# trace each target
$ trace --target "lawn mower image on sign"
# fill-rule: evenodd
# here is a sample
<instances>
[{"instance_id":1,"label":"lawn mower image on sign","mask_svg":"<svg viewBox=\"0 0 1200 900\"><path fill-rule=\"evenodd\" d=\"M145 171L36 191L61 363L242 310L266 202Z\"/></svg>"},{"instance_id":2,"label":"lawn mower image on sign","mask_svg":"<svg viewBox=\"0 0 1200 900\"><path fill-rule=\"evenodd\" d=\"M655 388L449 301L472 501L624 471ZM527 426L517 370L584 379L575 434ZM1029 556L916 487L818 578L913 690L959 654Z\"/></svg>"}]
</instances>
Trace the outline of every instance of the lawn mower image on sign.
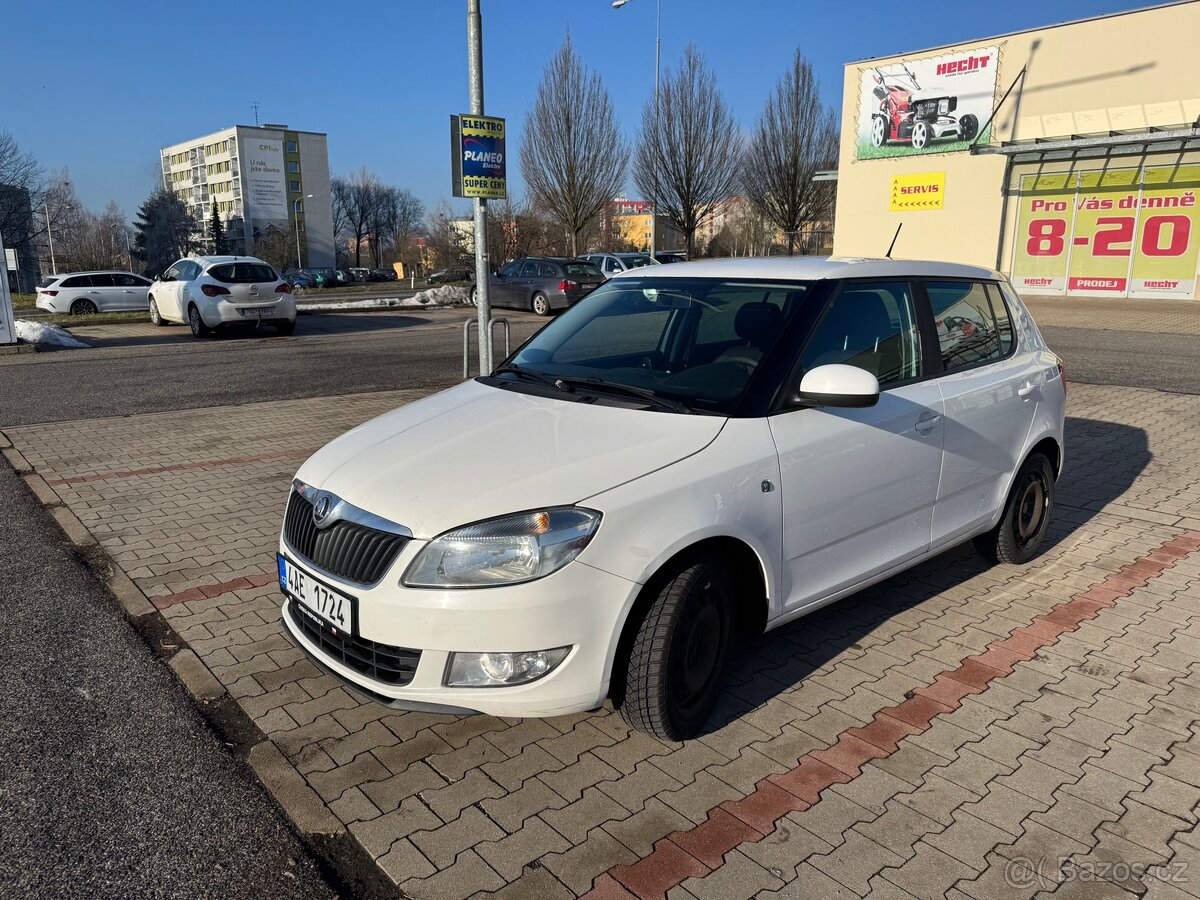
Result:
<instances>
[{"instance_id":1,"label":"lawn mower image on sign","mask_svg":"<svg viewBox=\"0 0 1200 900\"><path fill-rule=\"evenodd\" d=\"M882 147L891 142L910 142L914 149L923 150L931 142L945 139L971 141L977 136L979 129L978 118L971 113L958 117L951 115L957 108L958 98L938 89L922 89L912 71L903 65L903 73L884 74L879 68L872 71L875 83L873 94L879 101L879 111L872 114L871 141L875 147Z\"/></svg>"}]
</instances>

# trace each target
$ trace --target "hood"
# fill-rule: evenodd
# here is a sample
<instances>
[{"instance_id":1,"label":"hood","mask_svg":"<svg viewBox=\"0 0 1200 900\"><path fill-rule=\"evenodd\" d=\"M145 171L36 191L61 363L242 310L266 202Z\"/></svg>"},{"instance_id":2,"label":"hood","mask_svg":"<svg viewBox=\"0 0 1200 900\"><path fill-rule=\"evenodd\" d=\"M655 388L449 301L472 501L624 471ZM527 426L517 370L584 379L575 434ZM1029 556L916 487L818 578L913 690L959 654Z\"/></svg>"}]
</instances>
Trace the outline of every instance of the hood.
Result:
<instances>
[{"instance_id":1,"label":"hood","mask_svg":"<svg viewBox=\"0 0 1200 900\"><path fill-rule=\"evenodd\" d=\"M332 441L304 463L296 476L304 482L332 492L356 506L409 528L417 538L431 538L449 529L486 518L545 506L569 505L680 460L701 450L717 436L726 421L724 417L676 414L566 401L497 388L471 381L377 417Z\"/></svg>"}]
</instances>

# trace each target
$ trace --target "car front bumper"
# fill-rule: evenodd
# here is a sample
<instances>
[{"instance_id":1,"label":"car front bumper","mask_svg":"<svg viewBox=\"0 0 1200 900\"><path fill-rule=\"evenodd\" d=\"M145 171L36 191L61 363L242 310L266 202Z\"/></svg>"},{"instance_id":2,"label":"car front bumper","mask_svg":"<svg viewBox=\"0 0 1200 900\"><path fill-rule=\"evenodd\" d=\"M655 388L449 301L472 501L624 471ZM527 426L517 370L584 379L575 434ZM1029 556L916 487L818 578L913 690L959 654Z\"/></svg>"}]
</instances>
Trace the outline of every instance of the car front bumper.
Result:
<instances>
[{"instance_id":1,"label":"car front bumper","mask_svg":"<svg viewBox=\"0 0 1200 900\"><path fill-rule=\"evenodd\" d=\"M380 582L368 589L336 578L307 563L281 540L279 552L340 592L358 599L358 635L372 642L421 654L411 681L403 686L381 682L355 670L318 646L312 635L296 623L290 601L284 600L281 617L290 638L330 674L371 699L397 709L523 717L548 717L596 709L607 697L611 667L621 623L642 586L575 560L548 577L518 585L471 589L416 589L399 586L400 576L426 542L412 540ZM498 687L447 687L444 683L452 652L518 652L546 650L570 646L568 656L545 676L526 684Z\"/></svg>"}]
</instances>

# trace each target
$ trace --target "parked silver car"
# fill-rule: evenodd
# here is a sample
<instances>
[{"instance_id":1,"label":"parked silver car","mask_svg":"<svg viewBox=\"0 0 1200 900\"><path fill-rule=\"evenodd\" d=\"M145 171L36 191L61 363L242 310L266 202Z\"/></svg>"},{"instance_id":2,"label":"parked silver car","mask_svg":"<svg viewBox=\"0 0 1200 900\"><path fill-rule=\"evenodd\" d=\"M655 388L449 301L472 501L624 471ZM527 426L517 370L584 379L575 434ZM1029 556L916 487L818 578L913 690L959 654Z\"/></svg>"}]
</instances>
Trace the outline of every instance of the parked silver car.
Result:
<instances>
[{"instance_id":1,"label":"parked silver car","mask_svg":"<svg viewBox=\"0 0 1200 900\"><path fill-rule=\"evenodd\" d=\"M632 269L650 265L659 265L658 261L650 253L626 252L620 253L598 253L583 255L579 258L589 261L598 267L607 279L618 273Z\"/></svg>"},{"instance_id":2,"label":"parked silver car","mask_svg":"<svg viewBox=\"0 0 1200 900\"><path fill-rule=\"evenodd\" d=\"M36 307L54 313L68 313L79 315L122 310L147 310L152 281L139 275L121 271L96 271L58 274L45 278L37 288Z\"/></svg>"},{"instance_id":3,"label":"parked silver car","mask_svg":"<svg viewBox=\"0 0 1200 900\"><path fill-rule=\"evenodd\" d=\"M598 268L587 261L563 257L527 257L510 262L489 279L489 299L492 306L531 310L541 316L549 316L553 310L567 309L605 281L604 276ZM473 304L477 302L477 289L472 287L470 296Z\"/></svg>"}]
</instances>

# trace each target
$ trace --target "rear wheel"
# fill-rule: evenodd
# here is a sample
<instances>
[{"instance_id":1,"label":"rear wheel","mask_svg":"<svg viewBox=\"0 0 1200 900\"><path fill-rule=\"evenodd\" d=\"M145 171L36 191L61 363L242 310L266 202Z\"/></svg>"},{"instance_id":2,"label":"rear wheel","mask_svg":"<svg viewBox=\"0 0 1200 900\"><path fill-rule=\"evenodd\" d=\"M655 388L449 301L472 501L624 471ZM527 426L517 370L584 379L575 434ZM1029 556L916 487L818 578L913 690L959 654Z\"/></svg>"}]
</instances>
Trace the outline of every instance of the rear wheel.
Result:
<instances>
[{"instance_id":1,"label":"rear wheel","mask_svg":"<svg viewBox=\"0 0 1200 900\"><path fill-rule=\"evenodd\" d=\"M194 305L189 306L188 315L188 320L193 336L200 338L210 337L214 332L204 323L197 307Z\"/></svg>"},{"instance_id":2,"label":"rear wheel","mask_svg":"<svg viewBox=\"0 0 1200 900\"><path fill-rule=\"evenodd\" d=\"M732 633L735 580L727 566L719 560L694 558L680 562L661 582L632 639L618 703L621 716L631 726L666 740L683 740L696 734L710 715L723 687Z\"/></svg>"},{"instance_id":3,"label":"rear wheel","mask_svg":"<svg viewBox=\"0 0 1200 900\"><path fill-rule=\"evenodd\" d=\"M286 320L275 323L275 327L279 335L290 335L295 332L296 324L296 320Z\"/></svg>"},{"instance_id":4,"label":"rear wheel","mask_svg":"<svg viewBox=\"0 0 1200 900\"><path fill-rule=\"evenodd\" d=\"M978 118L972 114L965 114L959 120L959 127L962 140L969 142L975 139L979 131L979 125Z\"/></svg>"},{"instance_id":5,"label":"rear wheel","mask_svg":"<svg viewBox=\"0 0 1200 900\"><path fill-rule=\"evenodd\" d=\"M476 287L472 287L470 293L470 303L474 306L478 306L478 290Z\"/></svg>"},{"instance_id":6,"label":"rear wheel","mask_svg":"<svg viewBox=\"0 0 1200 900\"><path fill-rule=\"evenodd\" d=\"M169 324L161 315L155 301L152 297L149 301L149 315L151 323L156 326L163 327Z\"/></svg>"},{"instance_id":7,"label":"rear wheel","mask_svg":"<svg viewBox=\"0 0 1200 900\"><path fill-rule=\"evenodd\" d=\"M540 316L548 316L551 312L551 307L548 298L543 293L539 292L533 295L531 305L533 312Z\"/></svg>"},{"instance_id":8,"label":"rear wheel","mask_svg":"<svg viewBox=\"0 0 1200 900\"><path fill-rule=\"evenodd\" d=\"M1022 564L1032 559L1039 550L1047 532L1053 509L1055 486L1054 470L1049 460L1044 454L1038 452L1030 455L1020 468L998 524L995 528L975 539L975 547L986 558L994 562Z\"/></svg>"},{"instance_id":9,"label":"rear wheel","mask_svg":"<svg viewBox=\"0 0 1200 900\"><path fill-rule=\"evenodd\" d=\"M98 308L92 300L85 298L81 298L76 300L71 304L70 311L72 315L88 315L98 313Z\"/></svg>"}]
</instances>

